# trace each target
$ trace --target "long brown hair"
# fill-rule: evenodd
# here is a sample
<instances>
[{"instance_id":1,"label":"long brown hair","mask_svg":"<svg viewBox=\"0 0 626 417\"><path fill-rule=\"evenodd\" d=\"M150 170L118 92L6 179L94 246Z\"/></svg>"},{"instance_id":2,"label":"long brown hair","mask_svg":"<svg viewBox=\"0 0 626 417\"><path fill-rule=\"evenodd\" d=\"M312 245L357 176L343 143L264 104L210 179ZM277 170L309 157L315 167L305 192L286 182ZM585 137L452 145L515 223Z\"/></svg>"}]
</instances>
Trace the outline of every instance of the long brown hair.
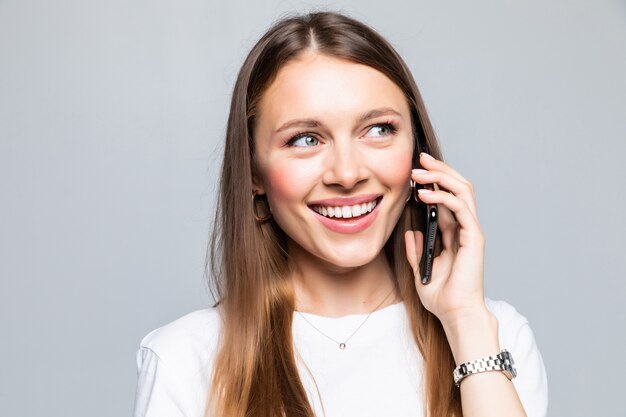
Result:
<instances>
[{"instance_id":1,"label":"long brown hair","mask_svg":"<svg viewBox=\"0 0 626 417\"><path fill-rule=\"evenodd\" d=\"M421 149L442 160L441 153L418 88L407 66L392 46L372 28L346 15L331 11L317 11L301 15L286 15L276 22L253 47L243 64L236 80L229 115L217 207L207 262L210 266L209 287L220 313L221 327L205 415L224 417L313 417L314 413L298 373L292 343L292 321L295 305L293 288L289 279L286 247L287 237L273 219L257 224L252 209L253 177L259 174L255 164L253 135L259 100L282 66L308 50L370 66L384 73L404 92L410 108L415 141L414 166ZM404 230L424 228L415 205L407 204L384 248L385 254L395 276L397 289L404 302L415 341L424 359L425 412L428 417L458 417L462 415L460 396L453 382L452 373L455 363L440 321L422 305L416 292L414 275L405 256Z\"/></svg>"}]
</instances>

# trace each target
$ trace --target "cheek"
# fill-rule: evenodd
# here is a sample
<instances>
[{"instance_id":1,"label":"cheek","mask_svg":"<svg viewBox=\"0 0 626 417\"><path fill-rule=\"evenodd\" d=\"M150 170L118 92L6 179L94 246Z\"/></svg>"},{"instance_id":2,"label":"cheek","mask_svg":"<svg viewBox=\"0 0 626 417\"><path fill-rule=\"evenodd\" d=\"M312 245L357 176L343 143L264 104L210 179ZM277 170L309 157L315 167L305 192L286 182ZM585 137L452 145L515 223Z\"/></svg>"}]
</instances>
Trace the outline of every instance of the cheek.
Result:
<instances>
[{"instance_id":1,"label":"cheek","mask_svg":"<svg viewBox=\"0 0 626 417\"><path fill-rule=\"evenodd\" d=\"M270 202L275 206L295 200L302 200L306 189L306 175L301 171L285 163L286 164L275 164L279 167L273 169L266 173L268 182L267 191Z\"/></svg>"},{"instance_id":2,"label":"cheek","mask_svg":"<svg viewBox=\"0 0 626 417\"><path fill-rule=\"evenodd\" d=\"M412 154L410 149L397 149L390 152L382 158L377 158L377 163L376 165L378 174L387 184L405 188L408 187L412 162L411 160Z\"/></svg>"}]
</instances>

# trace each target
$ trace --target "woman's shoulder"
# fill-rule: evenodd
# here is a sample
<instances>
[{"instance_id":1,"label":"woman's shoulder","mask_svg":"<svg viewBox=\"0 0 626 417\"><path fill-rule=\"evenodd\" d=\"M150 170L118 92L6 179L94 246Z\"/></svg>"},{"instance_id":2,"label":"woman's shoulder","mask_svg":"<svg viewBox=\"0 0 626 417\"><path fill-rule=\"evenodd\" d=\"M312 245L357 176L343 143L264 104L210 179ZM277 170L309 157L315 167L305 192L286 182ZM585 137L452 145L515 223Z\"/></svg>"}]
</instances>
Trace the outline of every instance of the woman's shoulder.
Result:
<instances>
[{"instance_id":1,"label":"woman's shoulder","mask_svg":"<svg viewBox=\"0 0 626 417\"><path fill-rule=\"evenodd\" d=\"M219 335L220 317L215 306L190 312L151 331L142 338L136 354L137 374L137 384L134 416L146 416L155 413L162 415L201 415Z\"/></svg>"},{"instance_id":2,"label":"woman's shoulder","mask_svg":"<svg viewBox=\"0 0 626 417\"><path fill-rule=\"evenodd\" d=\"M217 345L219 335L220 319L217 307L209 307L190 312L163 325L152 330L141 339L139 351L147 350L158 357L159 361L171 368L174 367L180 370L186 369L193 371L204 365L211 359Z\"/></svg>"},{"instance_id":3,"label":"woman's shoulder","mask_svg":"<svg viewBox=\"0 0 626 417\"><path fill-rule=\"evenodd\" d=\"M503 300L495 300L491 298L485 297L485 302L488 309L497 317L499 321L504 322L509 325L513 325L520 326L528 322L527 318L522 314L511 304Z\"/></svg>"},{"instance_id":4,"label":"woman's shoulder","mask_svg":"<svg viewBox=\"0 0 626 417\"><path fill-rule=\"evenodd\" d=\"M503 300L495 300L491 298L485 297L485 302L487 307L498 320L498 328L501 347L511 349L514 345L518 345L530 342L526 339L534 337L531 330L529 322L525 315L519 312L518 309L511 304Z\"/></svg>"}]
</instances>

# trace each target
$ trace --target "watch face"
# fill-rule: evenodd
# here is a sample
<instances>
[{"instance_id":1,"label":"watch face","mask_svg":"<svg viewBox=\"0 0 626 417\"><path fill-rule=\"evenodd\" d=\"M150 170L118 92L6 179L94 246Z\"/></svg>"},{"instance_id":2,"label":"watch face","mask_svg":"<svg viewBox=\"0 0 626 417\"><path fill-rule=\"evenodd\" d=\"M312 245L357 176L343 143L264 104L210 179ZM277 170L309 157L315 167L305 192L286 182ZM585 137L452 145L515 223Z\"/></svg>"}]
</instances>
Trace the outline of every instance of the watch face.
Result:
<instances>
[{"instance_id":1,"label":"watch face","mask_svg":"<svg viewBox=\"0 0 626 417\"><path fill-rule=\"evenodd\" d=\"M515 363L511 354L507 351L503 351L503 354L510 364L510 368L506 370L503 371L509 379L513 379L517 376L517 372L516 370Z\"/></svg>"}]
</instances>

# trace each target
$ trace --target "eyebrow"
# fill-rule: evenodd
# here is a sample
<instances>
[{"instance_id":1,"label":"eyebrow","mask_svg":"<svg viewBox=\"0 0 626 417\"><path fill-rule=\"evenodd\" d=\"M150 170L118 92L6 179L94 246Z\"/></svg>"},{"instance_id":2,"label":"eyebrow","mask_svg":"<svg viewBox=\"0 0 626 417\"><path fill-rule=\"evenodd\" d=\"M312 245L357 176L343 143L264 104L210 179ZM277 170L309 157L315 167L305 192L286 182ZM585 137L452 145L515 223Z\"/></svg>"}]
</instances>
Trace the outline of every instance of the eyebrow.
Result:
<instances>
[{"instance_id":1,"label":"eyebrow","mask_svg":"<svg viewBox=\"0 0 626 417\"><path fill-rule=\"evenodd\" d=\"M361 123L370 119L385 115L393 114L401 117L400 113L394 109L390 107L380 107L382 108L373 109L365 112L360 115L357 119L357 123ZM276 133L280 132L293 127L300 126L311 128L316 128L322 125L320 121L313 119L297 119L291 120L283 124L280 128L276 130Z\"/></svg>"}]
</instances>

